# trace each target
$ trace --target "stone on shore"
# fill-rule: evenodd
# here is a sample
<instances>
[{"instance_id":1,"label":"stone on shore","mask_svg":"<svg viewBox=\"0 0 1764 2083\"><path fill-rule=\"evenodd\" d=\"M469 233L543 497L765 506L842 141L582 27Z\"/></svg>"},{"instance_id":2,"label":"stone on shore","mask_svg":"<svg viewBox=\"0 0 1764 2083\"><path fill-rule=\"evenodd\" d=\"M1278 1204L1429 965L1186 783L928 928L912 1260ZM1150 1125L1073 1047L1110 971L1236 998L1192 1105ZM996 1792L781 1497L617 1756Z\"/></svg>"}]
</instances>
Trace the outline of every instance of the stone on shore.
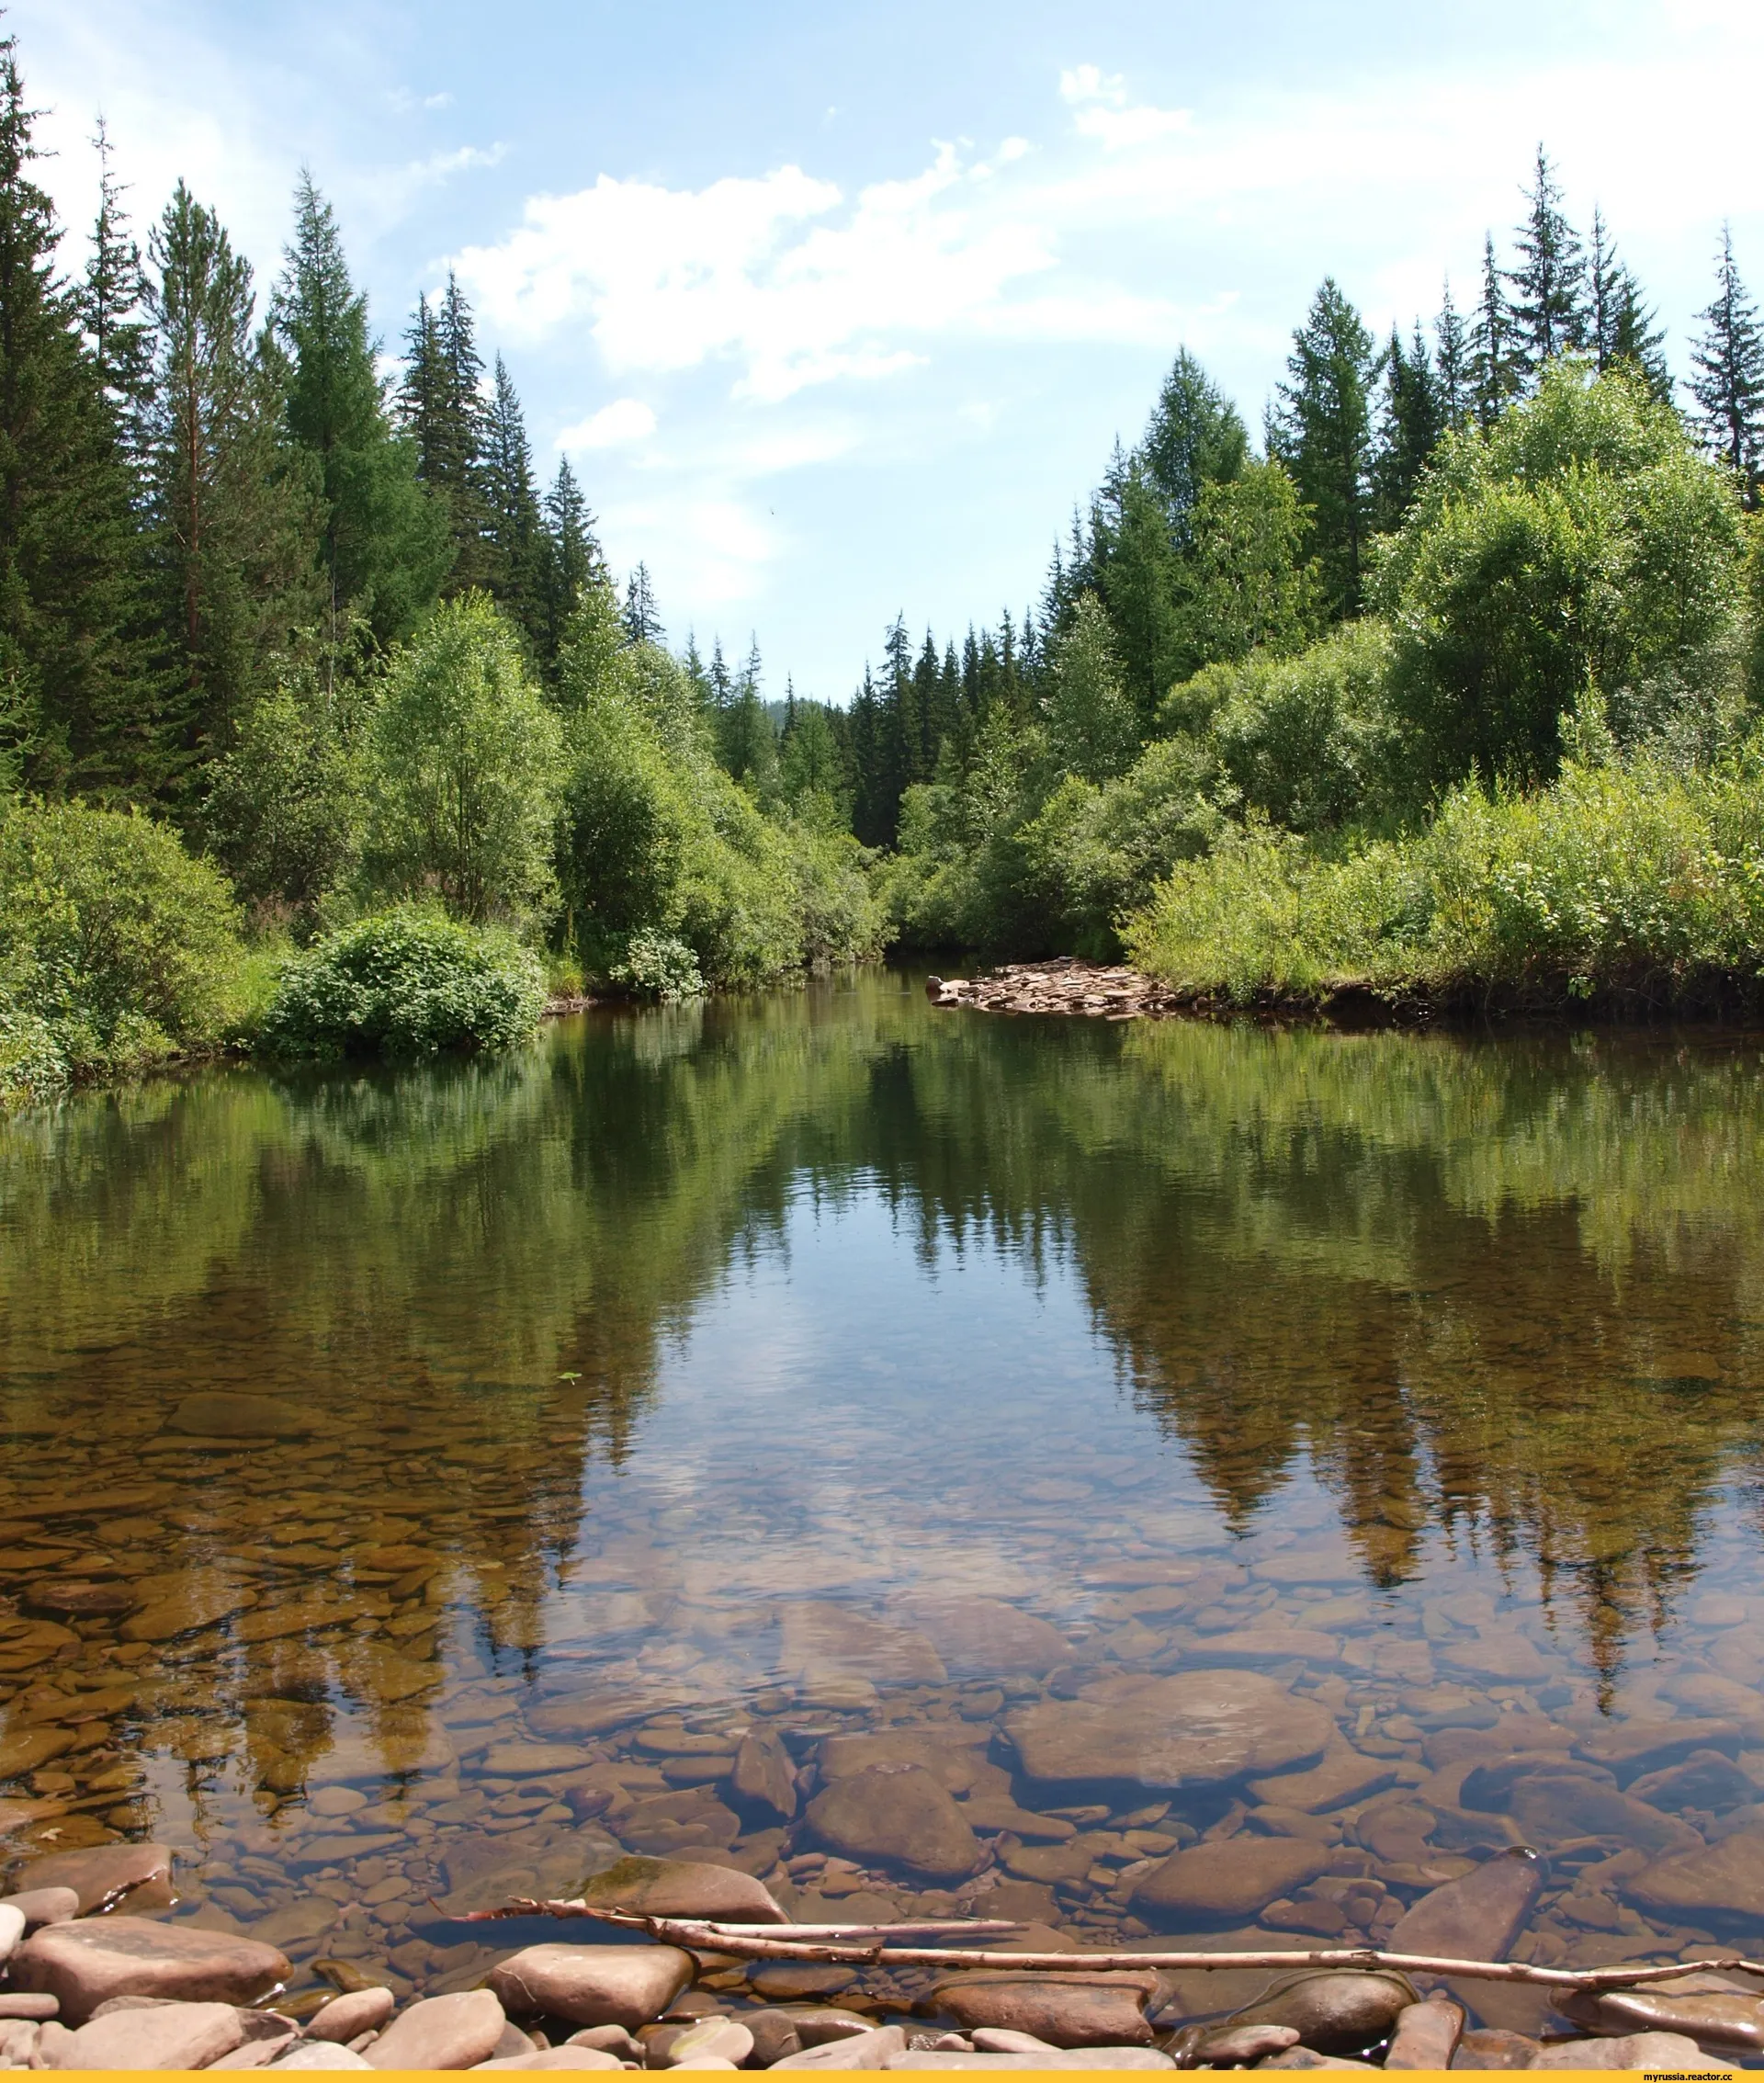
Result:
<instances>
[{"instance_id":1,"label":"stone on shore","mask_svg":"<svg viewBox=\"0 0 1764 2083\"><path fill-rule=\"evenodd\" d=\"M1709 1846L1658 1860L1622 1885L1623 1894L1643 1911L1675 1921L1709 1918L1753 1922L1764 1917L1764 1830L1747 1828Z\"/></svg>"},{"instance_id":2,"label":"stone on shore","mask_svg":"<svg viewBox=\"0 0 1764 2083\"><path fill-rule=\"evenodd\" d=\"M759 1879L736 1869L702 1862L628 1856L591 1875L581 1888L582 1899L594 1906L625 1908L646 1915L708 1918L739 1922L786 1922L787 1915Z\"/></svg>"},{"instance_id":3,"label":"stone on shore","mask_svg":"<svg viewBox=\"0 0 1764 2083\"><path fill-rule=\"evenodd\" d=\"M1325 2055L1357 2055L1376 2045L1390 2033L1403 2010L1417 2002L1417 1992L1404 1976L1385 1973L1322 1969L1296 1974L1275 1982L1253 2003L1241 2009L1228 2022L1234 2026L1265 2024L1291 2026L1302 2046Z\"/></svg>"},{"instance_id":4,"label":"stone on shore","mask_svg":"<svg viewBox=\"0 0 1764 2083\"><path fill-rule=\"evenodd\" d=\"M906 2033L899 2026L886 2026L800 2050L779 2060L773 2066L781 2070L816 2069L820 2070L882 2070L892 2058L906 2053Z\"/></svg>"},{"instance_id":5,"label":"stone on shore","mask_svg":"<svg viewBox=\"0 0 1764 2083\"><path fill-rule=\"evenodd\" d=\"M393 1992L388 1987L371 1987L342 1993L327 2003L306 2023L307 2037L345 2045L368 2032L381 2030L391 2016L396 2004Z\"/></svg>"},{"instance_id":6,"label":"stone on shore","mask_svg":"<svg viewBox=\"0 0 1764 2083\"><path fill-rule=\"evenodd\" d=\"M1621 2037L1566 2041L1542 2047L1531 2061L1531 2069L1652 2071L1671 2074L1683 2071L1708 2072L1731 2070L1732 2064L1705 2055L1693 2039L1671 2032L1649 2032Z\"/></svg>"},{"instance_id":7,"label":"stone on shore","mask_svg":"<svg viewBox=\"0 0 1764 2083\"><path fill-rule=\"evenodd\" d=\"M658 2019L693 1979L694 1963L689 1953L669 1946L571 1945L553 1942L528 1947L496 1964L486 1982L510 2013L518 2016L551 2015L582 2026L614 2024L631 2030Z\"/></svg>"},{"instance_id":8,"label":"stone on shore","mask_svg":"<svg viewBox=\"0 0 1764 2083\"><path fill-rule=\"evenodd\" d=\"M271 2070L297 2069L368 2070L371 2066L361 2055L352 2052L345 2046L331 2043L304 2041L269 2065Z\"/></svg>"},{"instance_id":9,"label":"stone on shore","mask_svg":"<svg viewBox=\"0 0 1764 2083\"><path fill-rule=\"evenodd\" d=\"M24 1938L27 1923L24 1913L15 1906L0 1902L0 1963L6 1961Z\"/></svg>"},{"instance_id":10,"label":"stone on shore","mask_svg":"<svg viewBox=\"0 0 1764 2083\"><path fill-rule=\"evenodd\" d=\"M502 2003L491 1989L483 1988L421 1999L403 2010L365 2051L369 2066L379 2069L452 2070L470 2068L492 2056L502 2037L506 2020Z\"/></svg>"},{"instance_id":11,"label":"stone on shore","mask_svg":"<svg viewBox=\"0 0 1764 2083\"><path fill-rule=\"evenodd\" d=\"M746 2022L728 2017L715 2015L691 2025L668 2045L662 2065L670 2067L690 2067L707 2056L726 2060L739 2067L755 2049L754 2036Z\"/></svg>"},{"instance_id":12,"label":"stone on shore","mask_svg":"<svg viewBox=\"0 0 1764 2083\"><path fill-rule=\"evenodd\" d=\"M1142 2008L1157 1988L1157 1975L1149 1970L1143 1973L1101 1973L1094 1975L974 1973L938 1982L932 1992L939 2007L964 2027L1001 2028L1028 2034L1048 2044L1065 2048L1151 2043L1152 2031Z\"/></svg>"},{"instance_id":13,"label":"stone on shore","mask_svg":"<svg viewBox=\"0 0 1764 2083\"><path fill-rule=\"evenodd\" d=\"M1209 2028L1200 2024L1184 2029L1170 2048L1180 2066L1204 2067L1247 2067L1299 2043L1297 2032L1290 2026L1261 2023Z\"/></svg>"},{"instance_id":14,"label":"stone on shore","mask_svg":"<svg viewBox=\"0 0 1764 2083\"><path fill-rule=\"evenodd\" d=\"M616 2055L583 2046L566 2044L557 2048L538 2049L517 2055L492 2058L475 2065L476 2070L623 2070L625 2064Z\"/></svg>"},{"instance_id":15,"label":"stone on shore","mask_svg":"<svg viewBox=\"0 0 1764 2083\"><path fill-rule=\"evenodd\" d=\"M117 1996L145 1996L193 2002L212 2001L249 2006L277 1988L289 1974L289 1960L278 1950L248 1938L121 1915L47 1926L30 1936L14 1955L11 1967L14 1987L55 1995L63 2019L72 2027L83 2026L101 2002Z\"/></svg>"},{"instance_id":16,"label":"stone on shore","mask_svg":"<svg viewBox=\"0 0 1764 2083\"><path fill-rule=\"evenodd\" d=\"M3 1898L5 1903L18 1909L24 1918L27 1932L47 1925L69 1921L82 1913L77 1890L66 1885L38 1886L34 1885Z\"/></svg>"},{"instance_id":17,"label":"stone on shore","mask_svg":"<svg viewBox=\"0 0 1764 2083\"><path fill-rule=\"evenodd\" d=\"M206 2067L240 2046L246 2037L246 2025L238 2009L226 2002L178 2002L112 2012L71 2032L61 2027L46 2028L39 2042L39 2056L45 2067L59 2069L195 2069Z\"/></svg>"},{"instance_id":18,"label":"stone on shore","mask_svg":"<svg viewBox=\"0 0 1764 2083\"><path fill-rule=\"evenodd\" d=\"M950 1793L924 1766L879 1764L831 1783L809 1805L806 1817L818 1840L834 1851L864 1862L878 1859L933 1880L962 1879L982 1864L982 1849Z\"/></svg>"},{"instance_id":19,"label":"stone on shore","mask_svg":"<svg viewBox=\"0 0 1764 2083\"><path fill-rule=\"evenodd\" d=\"M1170 1677L1114 1675L1086 1684L1077 1700L1048 1700L1014 1712L1004 1724L1027 1778L1047 1787L1113 1786L1171 1791L1282 1772L1319 1760L1335 1731L1332 1717L1322 1704L1295 1696L1273 1680L1253 1671L1234 1669L1200 1670Z\"/></svg>"},{"instance_id":20,"label":"stone on shore","mask_svg":"<svg viewBox=\"0 0 1764 2083\"><path fill-rule=\"evenodd\" d=\"M1300 1838L1253 1838L1242 1835L1222 1841L1204 1842L1170 1854L1140 1881L1130 1897L1136 1913L1170 1928L1239 1924L1255 1917L1264 1907L1327 1872L1333 1861L1332 1848Z\"/></svg>"},{"instance_id":21,"label":"stone on shore","mask_svg":"<svg viewBox=\"0 0 1764 2083\"><path fill-rule=\"evenodd\" d=\"M1704 2043L1757 2051L1764 2050L1764 1997L1729 1982L1722 1987L1709 1985L1727 1978L1688 1975L1675 1988L1657 1985L1644 1988L1576 1991L1556 1998L1556 2009L1587 2030L1620 2034L1645 2031L1675 2032Z\"/></svg>"},{"instance_id":22,"label":"stone on shore","mask_svg":"<svg viewBox=\"0 0 1764 2083\"><path fill-rule=\"evenodd\" d=\"M1465 2015L1462 2006L1438 1998L1407 2007L1398 2013L1383 2064L1386 2069L1442 2070L1449 2068L1465 2026Z\"/></svg>"},{"instance_id":23,"label":"stone on shore","mask_svg":"<svg viewBox=\"0 0 1764 2083\"><path fill-rule=\"evenodd\" d=\"M1172 2069L1175 2065L1170 2056L1154 2048L1131 2045L1049 2051L1036 2054L942 2051L933 2049L910 2050L889 2058L885 2066L888 2071L932 2069L973 2069L1009 2072L1024 2070Z\"/></svg>"}]
</instances>

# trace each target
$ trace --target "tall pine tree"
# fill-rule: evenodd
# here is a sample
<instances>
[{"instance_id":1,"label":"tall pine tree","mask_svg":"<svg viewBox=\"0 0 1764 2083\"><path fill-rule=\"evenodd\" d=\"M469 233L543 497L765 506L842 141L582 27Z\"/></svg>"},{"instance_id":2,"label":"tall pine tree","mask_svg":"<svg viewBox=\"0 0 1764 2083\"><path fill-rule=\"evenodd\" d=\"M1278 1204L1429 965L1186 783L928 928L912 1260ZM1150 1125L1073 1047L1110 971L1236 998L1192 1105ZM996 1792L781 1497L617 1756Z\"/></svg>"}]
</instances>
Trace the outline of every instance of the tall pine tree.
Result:
<instances>
[{"instance_id":1,"label":"tall pine tree","mask_svg":"<svg viewBox=\"0 0 1764 2083\"><path fill-rule=\"evenodd\" d=\"M264 685L295 629L322 620L318 538L322 526L322 486L311 457L284 437L284 386L291 372L268 330L254 339L252 272L216 218L180 182L152 237L152 307L158 332L154 388L146 427L154 570L172 683L160 747L162 787L187 808L200 791L203 764L226 748L248 699Z\"/></svg>"},{"instance_id":2,"label":"tall pine tree","mask_svg":"<svg viewBox=\"0 0 1764 2083\"><path fill-rule=\"evenodd\" d=\"M554 481L544 500L538 616L535 647L541 672L548 679L554 674L569 621L583 586L605 576L604 561L594 530L594 518L566 456L560 458Z\"/></svg>"},{"instance_id":3,"label":"tall pine tree","mask_svg":"<svg viewBox=\"0 0 1764 2083\"><path fill-rule=\"evenodd\" d=\"M1690 385L1708 447L1736 474L1748 507L1757 508L1764 475L1764 338L1756 304L1750 299L1737 269L1730 229L1724 224L1717 266L1717 290L1712 304L1699 314L1704 327L1692 347Z\"/></svg>"},{"instance_id":4,"label":"tall pine tree","mask_svg":"<svg viewBox=\"0 0 1764 2083\"><path fill-rule=\"evenodd\" d=\"M286 408L288 433L316 461L322 506L319 558L324 595L327 653L333 673L352 619L358 616L381 644L406 635L435 598L451 560L445 513L418 482L416 444L393 426L377 369L365 299L351 279L333 209L303 170L295 196L296 227L271 306L272 323L289 366Z\"/></svg>"},{"instance_id":5,"label":"tall pine tree","mask_svg":"<svg viewBox=\"0 0 1764 2083\"><path fill-rule=\"evenodd\" d=\"M1418 321L1408 348L1394 326L1385 355L1377 447L1372 468L1378 527L1387 531L1399 526L1412 502L1421 476L1445 428L1446 419L1439 383Z\"/></svg>"},{"instance_id":6,"label":"tall pine tree","mask_svg":"<svg viewBox=\"0 0 1764 2083\"><path fill-rule=\"evenodd\" d=\"M1538 146L1532 187L1524 191L1531 207L1515 235L1519 265L1505 277L1510 288L1516 363L1524 379L1533 382L1550 359L1586 345L1587 324L1585 264L1581 244L1564 213L1562 193L1542 144Z\"/></svg>"},{"instance_id":7,"label":"tall pine tree","mask_svg":"<svg viewBox=\"0 0 1764 2083\"><path fill-rule=\"evenodd\" d=\"M1278 386L1278 403L1269 424L1270 454L1286 467L1312 516L1312 544L1328 612L1339 619L1360 611L1367 550L1374 526L1372 393L1383 364L1357 311L1331 277L1317 290L1305 324L1295 333L1286 381Z\"/></svg>"},{"instance_id":8,"label":"tall pine tree","mask_svg":"<svg viewBox=\"0 0 1764 2083\"><path fill-rule=\"evenodd\" d=\"M1475 360L1470 329L1454 305L1449 277L1444 285L1441 310L1435 323L1434 365L1442 430L1457 433L1469 424L1475 413Z\"/></svg>"},{"instance_id":9,"label":"tall pine tree","mask_svg":"<svg viewBox=\"0 0 1764 2083\"><path fill-rule=\"evenodd\" d=\"M484 366L476 347L472 312L450 268L443 294L434 304L420 302L407 335L405 366L400 391L400 417L416 445L418 476L445 514L453 554L443 589L450 594L493 586L495 557L486 491L489 411L483 395Z\"/></svg>"},{"instance_id":10,"label":"tall pine tree","mask_svg":"<svg viewBox=\"0 0 1764 2083\"><path fill-rule=\"evenodd\" d=\"M501 353L495 357L492 395L486 416L483 480L488 519L487 537L492 554L492 591L537 658L543 643L545 566L544 531L529 444L520 402Z\"/></svg>"},{"instance_id":11,"label":"tall pine tree","mask_svg":"<svg viewBox=\"0 0 1764 2083\"><path fill-rule=\"evenodd\" d=\"M1618 255L1600 209L1595 207L1587 260L1588 311L1586 345L1600 375L1623 367L1642 379L1658 402L1671 402L1671 379L1664 358L1664 330L1658 327L1634 275Z\"/></svg>"},{"instance_id":12,"label":"tall pine tree","mask_svg":"<svg viewBox=\"0 0 1764 2083\"><path fill-rule=\"evenodd\" d=\"M1204 485L1234 480L1250 458L1249 436L1239 414L1186 347L1182 347L1165 378L1139 452L1144 470L1164 504L1173 535L1184 546L1189 538L1189 520Z\"/></svg>"},{"instance_id":13,"label":"tall pine tree","mask_svg":"<svg viewBox=\"0 0 1764 2083\"><path fill-rule=\"evenodd\" d=\"M1515 338L1515 329L1491 235L1486 233L1480 296L1471 331L1471 376L1476 418L1485 431L1492 427L1509 403L1522 389Z\"/></svg>"},{"instance_id":14,"label":"tall pine tree","mask_svg":"<svg viewBox=\"0 0 1764 2083\"><path fill-rule=\"evenodd\" d=\"M0 40L0 733L12 742L8 763L31 786L50 791L82 786L124 792L135 783L132 735L151 699L151 685L135 642L134 529L130 473L100 362L83 339L79 300L54 271L58 233L49 196L30 176L37 152L14 39Z\"/></svg>"}]
</instances>

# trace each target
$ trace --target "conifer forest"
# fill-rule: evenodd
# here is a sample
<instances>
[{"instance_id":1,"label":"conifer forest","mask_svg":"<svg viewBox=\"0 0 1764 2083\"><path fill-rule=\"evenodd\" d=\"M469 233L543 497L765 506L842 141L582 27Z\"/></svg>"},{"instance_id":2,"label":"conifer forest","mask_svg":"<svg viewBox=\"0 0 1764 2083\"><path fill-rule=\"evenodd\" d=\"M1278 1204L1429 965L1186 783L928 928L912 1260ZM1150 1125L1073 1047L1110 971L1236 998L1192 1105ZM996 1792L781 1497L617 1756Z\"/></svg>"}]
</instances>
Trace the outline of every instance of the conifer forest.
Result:
<instances>
[{"instance_id":1,"label":"conifer forest","mask_svg":"<svg viewBox=\"0 0 1764 2083\"><path fill-rule=\"evenodd\" d=\"M353 276L334 208L309 174L297 186L280 272L257 281L215 210L185 186L141 216L101 132L101 204L89 228L62 228L43 188L21 52L0 44L0 1090L17 1101L182 1052L411 1053L518 1036L549 992L671 998L765 983L885 951L1121 959L1217 1006L1316 1002L1347 984L1415 1004L1688 1011L1753 999L1764 957L1764 329L1730 238L1715 253L1687 367L1668 364L1664 325L1603 215L1571 222L1552 159L1539 148L1517 224L1458 256L1436 312L1379 338L1329 275L1295 323L1284 372L1259 426L1180 345L1135 441L1118 444L1023 601L985 628L922 631L904 606L853 690L768 685L758 642L668 626L666 572L610 570L586 486L566 460L539 471L511 374L452 276L385 338Z\"/></svg>"}]
</instances>

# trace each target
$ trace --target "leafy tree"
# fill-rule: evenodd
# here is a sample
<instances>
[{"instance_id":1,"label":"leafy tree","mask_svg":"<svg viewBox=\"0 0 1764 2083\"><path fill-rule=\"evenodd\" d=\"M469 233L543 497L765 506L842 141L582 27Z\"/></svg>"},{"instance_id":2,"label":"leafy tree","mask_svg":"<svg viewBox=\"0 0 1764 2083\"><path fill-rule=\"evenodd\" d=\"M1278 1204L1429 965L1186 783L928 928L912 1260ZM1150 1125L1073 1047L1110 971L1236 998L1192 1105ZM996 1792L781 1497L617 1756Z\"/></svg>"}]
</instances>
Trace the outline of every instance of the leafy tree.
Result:
<instances>
[{"instance_id":1,"label":"leafy tree","mask_svg":"<svg viewBox=\"0 0 1764 2083\"><path fill-rule=\"evenodd\" d=\"M1130 764L1139 743L1137 708L1125 685L1109 618L1093 594L1080 597L1069 628L1056 642L1046 710L1049 748L1059 771L1096 783L1122 772Z\"/></svg>"},{"instance_id":2,"label":"leafy tree","mask_svg":"<svg viewBox=\"0 0 1764 2083\"><path fill-rule=\"evenodd\" d=\"M1739 506L1724 475L1693 453L1681 422L1625 369L1594 380L1581 364L1553 364L1534 398L1511 410L1487 438L1449 437L1380 568L1379 603L1394 628L1393 697L1410 741L1418 787L1453 782L1474 770L1526 787L1552 777L1561 758L1560 720L1590 689L1604 698L1622 734L1638 735L1684 692L1711 700L1731 677L1738 638L1745 544Z\"/></svg>"},{"instance_id":3,"label":"leafy tree","mask_svg":"<svg viewBox=\"0 0 1764 2083\"><path fill-rule=\"evenodd\" d=\"M1532 208L1515 235L1520 264L1505 277L1513 292L1511 306L1516 363L1523 377L1534 383L1546 365L1558 356L1585 346L1587 336L1585 259L1581 244L1562 209L1562 192L1541 143L1537 152L1532 186L1524 191Z\"/></svg>"},{"instance_id":4,"label":"leafy tree","mask_svg":"<svg viewBox=\"0 0 1764 2083\"><path fill-rule=\"evenodd\" d=\"M288 363L286 412L288 435L316 460L321 506L319 552L333 678L345 630L356 617L382 645L405 635L434 602L452 559L445 512L418 483L416 444L393 428L376 367L366 300L353 286L333 209L304 170L295 193L296 227L271 306L271 322Z\"/></svg>"},{"instance_id":5,"label":"leafy tree","mask_svg":"<svg viewBox=\"0 0 1764 2083\"><path fill-rule=\"evenodd\" d=\"M1205 485L1231 481L1244 467L1250 457L1249 435L1236 408L1211 379L1186 347L1182 347L1163 381L1139 454L1147 475L1163 503L1173 536L1180 545L1189 541L1192 517Z\"/></svg>"},{"instance_id":6,"label":"leafy tree","mask_svg":"<svg viewBox=\"0 0 1764 2083\"><path fill-rule=\"evenodd\" d=\"M1299 649L1315 630L1317 618L1317 581L1306 551L1308 526L1292 478L1280 462L1249 463L1234 480L1204 486L1195 510L1193 548L1181 573L1178 601L1179 640L1175 677L1185 678L1210 662L1239 659L1259 649L1277 656Z\"/></svg>"},{"instance_id":7,"label":"leafy tree","mask_svg":"<svg viewBox=\"0 0 1764 2083\"><path fill-rule=\"evenodd\" d=\"M282 433L286 366L269 333L254 340L252 272L212 212L198 203L181 181L152 236L152 309L159 330L153 395L146 426L155 575L174 680L160 750L164 783L173 795L199 793L193 769L228 746L234 720L262 683L269 658L286 649L292 629L317 619L317 485Z\"/></svg>"},{"instance_id":8,"label":"leafy tree","mask_svg":"<svg viewBox=\"0 0 1764 2083\"><path fill-rule=\"evenodd\" d=\"M136 606L132 486L98 363L85 348L78 301L54 275L57 231L50 198L30 176L37 153L14 40L0 40L0 725L16 748L8 761L28 784L44 791L120 783L129 778L127 740L133 708L151 699L151 686L132 636Z\"/></svg>"},{"instance_id":9,"label":"leafy tree","mask_svg":"<svg viewBox=\"0 0 1764 2083\"><path fill-rule=\"evenodd\" d=\"M1286 381L1278 386L1278 404L1269 426L1270 454L1288 470L1312 518L1312 540L1327 609L1337 617L1355 614L1361 604L1367 548L1374 526L1371 393L1382 365L1360 316L1331 277L1320 286L1304 326L1295 333Z\"/></svg>"},{"instance_id":10,"label":"leafy tree","mask_svg":"<svg viewBox=\"0 0 1764 2083\"><path fill-rule=\"evenodd\" d=\"M1764 330L1736 267L1730 229L1724 225L1715 298L1700 315L1704 329L1692 347L1690 384L1707 444L1738 477L1747 506L1757 507L1764 474Z\"/></svg>"},{"instance_id":11,"label":"leafy tree","mask_svg":"<svg viewBox=\"0 0 1764 2083\"><path fill-rule=\"evenodd\" d=\"M496 918L517 923L548 909L553 894L549 851L560 751L560 730L554 713L527 678L518 639L487 594L473 593L446 600L393 661L370 724L370 779L366 864L377 886L400 895L438 894L455 915L476 923Z\"/></svg>"}]
</instances>

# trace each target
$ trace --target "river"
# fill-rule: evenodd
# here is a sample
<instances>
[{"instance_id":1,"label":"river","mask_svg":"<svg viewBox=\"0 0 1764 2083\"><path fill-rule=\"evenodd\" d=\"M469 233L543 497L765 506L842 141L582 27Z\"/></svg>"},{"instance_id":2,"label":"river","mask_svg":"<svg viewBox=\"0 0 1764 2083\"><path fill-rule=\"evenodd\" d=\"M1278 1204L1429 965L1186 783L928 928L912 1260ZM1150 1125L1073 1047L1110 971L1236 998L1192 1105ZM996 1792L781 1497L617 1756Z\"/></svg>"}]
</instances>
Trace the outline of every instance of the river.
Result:
<instances>
[{"instance_id":1,"label":"river","mask_svg":"<svg viewBox=\"0 0 1764 2083\"><path fill-rule=\"evenodd\" d=\"M146 1837L179 1851L182 1917L274 1937L308 1979L323 1958L427 1989L469 1983L494 1953L457 1913L514 1893L559 1893L626 1852L712 1856L759 1874L802 1915L1008 1913L1098 1943L1180 1930L1295 1945L1379 1937L1421 1892L1520 1841L1548 1854L1548 1882L1521 1950L1542 1962L1666 1957L1736 1938L1763 1952L1764 1886L1720 1847L1764 1852L1764 1047L1717 1032L1476 1038L1002 1019L929 1008L914 978L878 970L773 997L563 1020L516 1058L407 1071L218 1070L97 1095L0 1126L0 1862ZM1156 1763L1161 1702L1217 1687L1246 1749L1222 1774ZM1170 1858L1205 1836L1240 1844L1236 1896L1166 1873ZM866 1785L831 1808L829 1736L884 1733ZM1534 2024L1538 1999L1519 1991L1487 2014ZM1110 1761L1138 1727L1148 1765Z\"/></svg>"}]
</instances>

